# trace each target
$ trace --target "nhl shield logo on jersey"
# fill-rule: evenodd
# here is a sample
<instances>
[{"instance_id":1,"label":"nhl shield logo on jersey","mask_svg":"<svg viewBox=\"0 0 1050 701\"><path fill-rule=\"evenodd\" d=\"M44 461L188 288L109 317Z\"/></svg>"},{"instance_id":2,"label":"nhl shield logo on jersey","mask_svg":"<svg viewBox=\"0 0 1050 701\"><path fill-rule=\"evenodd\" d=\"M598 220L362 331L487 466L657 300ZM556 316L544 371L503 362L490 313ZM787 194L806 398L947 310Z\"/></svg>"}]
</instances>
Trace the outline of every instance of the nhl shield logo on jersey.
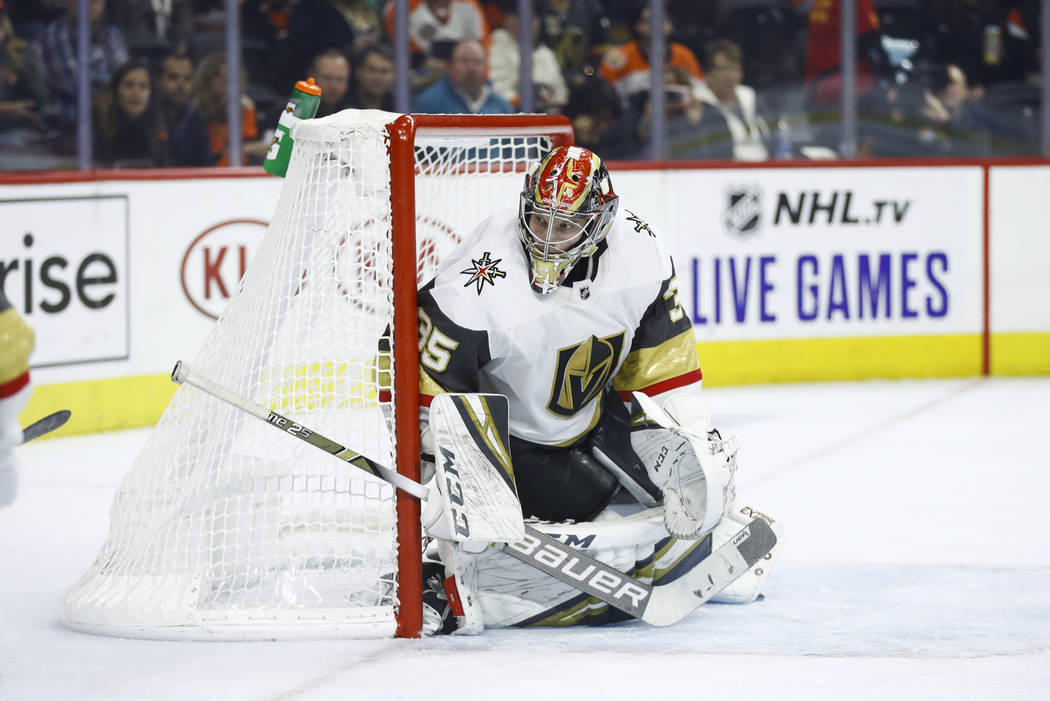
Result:
<instances>
[{"instance_id":1,"label":"nhl shield logo on jersey","mask_svg":"<svg viewBox=\"0 0 1050 701\"><path fill-rule=\"evenodd\" d=\"M601 393L618 364L624 345L624 331L601 338L594 336L580 343L559 349L555 374L547 410L560 417L571 417Z\"/></svg>"},{"instance_id":2,"label":"nhl shield logo on jersey","mask_svg":"<svg viewBox=\"0 0 1050 701\"><path fill-rule=\"evenodd\" d=\"M476 286L476 291L479 296L481 295L485 281L494 286L496 278L501 278L506 277L506 272L497 268L497 264L503 260L498 258L494 261L490 259L490 252L485 251L480 259L471 259L474 267L460 271L459 273L470 277L463 287L468 287L474 283Z\"/></svg>"},{"instance_id":3,"label":"nhl shield logo on jersey","mask_svg":"<svg viewBox=\"0 0 1050 701\"><path fill-rule=\"evenodd\" d=\"M757 233L761 223L761 192L757 186L731 187L727 193L727 207L723 223L729 233L738 236L745 237Z\"/></svg>"}]
</instances>

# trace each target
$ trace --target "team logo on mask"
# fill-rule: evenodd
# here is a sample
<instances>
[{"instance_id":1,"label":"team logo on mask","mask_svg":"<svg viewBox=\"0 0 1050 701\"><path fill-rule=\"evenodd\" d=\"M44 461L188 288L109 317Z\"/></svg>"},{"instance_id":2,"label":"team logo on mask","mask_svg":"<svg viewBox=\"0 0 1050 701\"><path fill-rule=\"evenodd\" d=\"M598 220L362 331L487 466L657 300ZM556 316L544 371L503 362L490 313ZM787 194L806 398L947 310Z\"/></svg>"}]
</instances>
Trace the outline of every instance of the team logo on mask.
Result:
<instances>
[{"instance_id":1,"label":"team logo on mask","mask_svg":"<svg viewBox=\"0 0 1050 701\"><path fill-rule=\"evenodd\" d=\"M498 259L494 261L490 259L490 252L485 251L480 259L472 259L473 267L461 271L461 274L470 276L464 287L468 287L473 284L476 285L476 291L479 296L482 292L486 282L494 286L496 278L501 278L506 277L506 272L497 268L497 264L503 259Z\"/></svg>"},{"instance_id":2,"label":"team logo on mask","mask_svg":"<svg viewBox=\"0 0 1050 701\"><path fill-rule=\"evenodd\" d=\"M560 417L572 417L601 393L618 365L624 344L624 332L602 338L592 336L585 341L559 350L555 375L547 410Z\"/></svg>"}]
</instances>

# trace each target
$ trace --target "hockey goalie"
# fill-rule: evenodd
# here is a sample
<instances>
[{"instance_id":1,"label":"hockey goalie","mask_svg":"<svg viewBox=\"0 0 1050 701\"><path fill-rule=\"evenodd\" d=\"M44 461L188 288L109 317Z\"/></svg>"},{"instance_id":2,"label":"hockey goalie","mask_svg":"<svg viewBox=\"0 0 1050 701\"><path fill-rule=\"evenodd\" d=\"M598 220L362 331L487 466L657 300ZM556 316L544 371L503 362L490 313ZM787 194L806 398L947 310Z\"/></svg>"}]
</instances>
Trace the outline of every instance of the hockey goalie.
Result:
<instances>
[{"instance_id":1,"label":"hockey goalie","mask_svg":"<svg viewBox=\"0 0 1050 701\"><path fill-rule=\"evenodd\" d=\"M506 448L522 516L530 525L639 580L657 586L687 573L750 520L735 495L737 440L723 437L713 426L700 394L702 377L690 319L680 306L673 262L657 234L642 218L622 206L599 156L582 147L564 146L551 150L528 170L517 210L489 217L443 262L435 278L419 291L420 365L424 462L439 455L455 430L436 431L430 407L435 398L448 393L483 393L506 396L509 418L507 428L484 435L480 425L459 432ZM513 558L495 543L464 544L450 539L449 509L430 503L424 507L424 524L433 537L424 566L424 627L426 633L476 633L485 627L601 624L625 620L629 615ZM717 595L714 600L745 604L758 598L776 554L776 548ZM457 496L436 479L445 503Z\"/></svg>"}]
</instances>

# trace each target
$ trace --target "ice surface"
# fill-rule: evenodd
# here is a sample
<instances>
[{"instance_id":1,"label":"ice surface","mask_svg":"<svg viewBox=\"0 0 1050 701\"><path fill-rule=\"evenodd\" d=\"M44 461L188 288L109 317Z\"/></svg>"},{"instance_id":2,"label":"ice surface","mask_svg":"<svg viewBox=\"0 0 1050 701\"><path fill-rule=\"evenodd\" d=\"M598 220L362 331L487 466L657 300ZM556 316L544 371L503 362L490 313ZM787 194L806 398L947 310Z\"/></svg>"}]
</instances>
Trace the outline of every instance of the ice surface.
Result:
<instances>
[{"instance_id":1,"label":"ice surface","mask_svg":"<svg viewBox=\"0 0 1050 701\"><path fill-rule=\"evenodd\" d=\"M660 630L636 622L608 628L488 631L480 637L418 640L264 643L158 642L97 637L68 630L59 621L60 597L92 562L106 534L112 492L149 432L140 430L28 443L17 451L23 466L20 498L0 514L0 699L312 700L329 699L483 699L516 700L684 698L853 699L1050 699L1050 468L1046 450L1050 413L1050 378L791 385L705 390L718 426L741 441L738 492L743 499L784 522L786 532L780 564L770 580L765 600L749 606L707 605L676 626Z\"/></svg>"}]
</instances>

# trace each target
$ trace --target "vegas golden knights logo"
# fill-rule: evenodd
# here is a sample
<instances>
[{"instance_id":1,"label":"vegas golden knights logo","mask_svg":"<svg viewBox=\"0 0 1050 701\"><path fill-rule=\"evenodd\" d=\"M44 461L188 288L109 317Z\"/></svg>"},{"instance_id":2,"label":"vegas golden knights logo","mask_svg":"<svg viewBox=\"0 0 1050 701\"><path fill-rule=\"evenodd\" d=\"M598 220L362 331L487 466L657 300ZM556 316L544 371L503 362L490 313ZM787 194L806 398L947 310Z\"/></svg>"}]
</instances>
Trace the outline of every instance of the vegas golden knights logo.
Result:
<instances>
[{"instance_id":1,"label":"vegas golden knights logo","mask_svg":"<svg viewBox=\"0 0 1050 701\"><path fill-rule=\"evenodd\" d=\"M556 372L547 409L556 416L571 417L601 393L619 362L624 343L624 331L601 338L593 336L579 344L559 349Z\"/></svg>"}]
</instances>

